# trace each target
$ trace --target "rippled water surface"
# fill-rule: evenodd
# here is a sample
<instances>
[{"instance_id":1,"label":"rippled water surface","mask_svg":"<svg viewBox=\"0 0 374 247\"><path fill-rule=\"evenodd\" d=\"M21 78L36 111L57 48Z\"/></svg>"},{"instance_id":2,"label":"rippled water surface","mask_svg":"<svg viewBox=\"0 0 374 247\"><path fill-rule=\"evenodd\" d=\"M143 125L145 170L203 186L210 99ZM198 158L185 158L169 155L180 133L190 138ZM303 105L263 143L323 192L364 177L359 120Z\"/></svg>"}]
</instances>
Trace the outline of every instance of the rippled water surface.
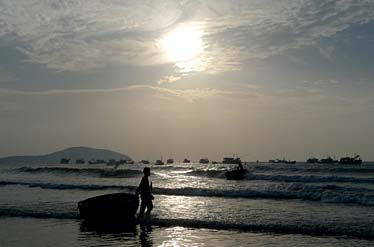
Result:
<instances>
[{"instance_id":1,"label":"rippled water surface","mask_svg":"<svg viewBox=\"0 0 374 247\"><path fill-rule=\"evenodd\" d=\"M151 218L130 230L121 227L113 229L98 229L86 226L79 218L77 202L92 196L121 191L133 193L141 178L143 165L122 166L117 169L108 166L90 165L20 165L8 164L0 166L0 224L8 226L0 228L0 246L41 246L41 243L51 243L62 246L131 246L135 245L152 246L264 246L370 246L374 237L374 176L374 164L367 163L360 166L320 165L312 165L301 163L290 165L259 163L249 163L245 165L249 171L243 181L228 181L223 174L233 166L219 164L215 165L177 164L173 166L151 166L155 209Z\"/></svg>"}]
</instances>

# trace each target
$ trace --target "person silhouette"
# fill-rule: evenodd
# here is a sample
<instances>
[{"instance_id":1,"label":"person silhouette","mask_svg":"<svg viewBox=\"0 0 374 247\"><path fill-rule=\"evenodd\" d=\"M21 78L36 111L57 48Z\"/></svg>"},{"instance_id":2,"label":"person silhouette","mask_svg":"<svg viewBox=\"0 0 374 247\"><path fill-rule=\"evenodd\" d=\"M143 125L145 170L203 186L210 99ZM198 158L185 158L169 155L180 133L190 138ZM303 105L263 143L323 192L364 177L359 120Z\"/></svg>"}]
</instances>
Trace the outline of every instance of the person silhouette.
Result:
<instances>
[{"instance_id":1,"label":"person silhouette","mask_svg":"<svg viewBox=\"0 0 374 247\"><path fill-rule=\"evenodd\" d=\"M152 194L151 193L151 189L152 189L149 183L148 177L150 176L150 168L146 166L143 170L143 174L144 174L138 187L136 190L136 194L139 195L140 193L141 197L141 204L140 208L139 215L144 215L144 212L147 207L146 215L149 215L153 208L153 204L152 201L154 198Z\"/></svg>"},{"instance_id":2,"label":"person silhouette","mask_svg":"<svg viewBox=\"0 0 374 247\"><path fill-rule=\"evenodd\" d=\"M238 165L237 170L239 171L243 171L244 170L241 160L239 159L237 163Z\"/></svg>"}]
</instances>

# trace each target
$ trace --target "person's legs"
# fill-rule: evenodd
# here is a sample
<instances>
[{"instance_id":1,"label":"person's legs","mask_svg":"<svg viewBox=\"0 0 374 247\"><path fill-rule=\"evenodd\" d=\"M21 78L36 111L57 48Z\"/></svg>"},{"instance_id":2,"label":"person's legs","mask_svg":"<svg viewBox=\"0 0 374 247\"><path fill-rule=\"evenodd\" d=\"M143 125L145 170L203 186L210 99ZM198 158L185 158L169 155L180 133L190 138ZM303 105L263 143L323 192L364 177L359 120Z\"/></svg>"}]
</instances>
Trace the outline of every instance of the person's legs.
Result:
<instances>
[{"instance_id":1,"label":"person's legs","mask_svg":"<svg viewBox=\"0 0 374 247\"><path fill-rule=\"evenodd\" d=\"M147 208L146 215L149 215L153 208L153 204L151 199L150 199L146 201L146 206Z\"/></svg>"},{"instance_id":2,"label":"person's legs","mask_svg":"<svg viewBox=\"0 0 374 247\"><path fill-rule=\"evenodd\" d=\"M141 201L140 212L139 210L139 215L143 215L145 210L146 205L145 200L142 199Z\"/></svg>"}]
</instances>

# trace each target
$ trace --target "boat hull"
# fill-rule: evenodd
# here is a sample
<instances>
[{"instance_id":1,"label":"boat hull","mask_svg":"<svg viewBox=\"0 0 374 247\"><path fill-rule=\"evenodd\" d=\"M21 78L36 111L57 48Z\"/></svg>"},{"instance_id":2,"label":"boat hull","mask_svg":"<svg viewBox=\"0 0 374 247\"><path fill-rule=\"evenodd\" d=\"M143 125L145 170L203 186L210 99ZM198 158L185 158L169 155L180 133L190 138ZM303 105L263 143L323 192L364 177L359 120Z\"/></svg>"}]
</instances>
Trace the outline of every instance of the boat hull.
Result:
<instances>
[{"instance_id":1,"label":"boat hull","mask_svg":"<svg viewBox=\"0 0 374 247\"><path fill-rule=\"evenodd\" d=\"M101 221L130 221L134 219L134 216L139 206L139 200L138 196L132 194L124 193L114 193L112 194L107 194L90 198L79 202L78 206L80 213L81 218L88 220Z\"/></svg>"},{"instance_id":2,"label":"boat hull","mask_svg":"<svg viewBox=\"0 0 374 247\"><path fill-rule=\"evenodd\" d=\"M226 179L231 180L239 180L244 179L245 175L247 172L247 170L245 169L241 170L234 170L228 171L225 173Z\"/></svg>"}]
</instances>

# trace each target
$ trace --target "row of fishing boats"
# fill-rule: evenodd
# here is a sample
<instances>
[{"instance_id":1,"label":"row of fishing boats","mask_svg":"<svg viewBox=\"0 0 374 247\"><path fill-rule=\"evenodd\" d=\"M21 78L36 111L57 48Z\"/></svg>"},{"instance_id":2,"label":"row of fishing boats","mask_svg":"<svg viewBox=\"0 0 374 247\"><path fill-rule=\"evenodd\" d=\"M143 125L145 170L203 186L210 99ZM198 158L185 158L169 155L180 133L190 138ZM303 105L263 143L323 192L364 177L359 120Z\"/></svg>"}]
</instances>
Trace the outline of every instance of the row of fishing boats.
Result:
<instances>
[{"instance_id":1,"label":"row of fishing boats","mask_svg":"<svg viewBox=\"0 0 374 247\"><path fill-rule=\"evenodd\" d=\"M356 165L362 164L362 160L360 156L361 155L355 155L352 157L349 156L341 157L340 160L335 159L330 156L329 156L326 158L319 159L314 157L313 158L309 158L306 162L312 164L338 164L358 164Z\"/></svg>"},{"instance_id":2,"label":"row of fishing boats","mask_svg":"<svg viewBox=\"0 0 374 247\"><path fill-rule=\"evenodd\" d=\"M242 161L237 157L224 157L222 161L220 162L215 161L211 161L207 158L203 158L199 159L198 163L203 164L210 164L208 163L217 164L219 163L224 164L237 164ZM155 165L164 165L165 163L161 158L160 160L156 160ZM166 164L172 164L175 162L174 159L167 159ZM186 158L180 163L191 163L191 160ZM140 163L145 164L150 164L149 160L141 160Z\"/></svg>"},{"instance_id":3,"label":"row of fishing boats","mask_svg":"<svg viewBox=\"0 0 374 247\"><path fill-rule=\"evenodd\" d=\"M355 154L354 156L346 156L342 157L338 160L331 157L332 156L326 156L328 157L319 159L315 157L309 158L306 161L306 163L313 164L358 164L356 165L362 164L362 160L360 156ZM282 159L269 160L269 163L290 164L294 164L297 162L294 160L287 160L284 158Z\"/></svg>"},{"instance_id":4,"label":"row of fishing boats","mask_svg":"<svg viewBox=\"0 0 374 247\"><path fill-rule=\"evenodd\" d=\"M338 160L329 156L325 158L319 159L314 157L306 159L306 163L313 164L354 164L359 165L363 162L360 156L355 154L354 156L346 156L342 157ZM135 164L135 161L130 159L128 160L119 160L111 159L107 161L98 159L100 160L89 160L87 164L105 164L109 166L116 166L126 164ZM211 161L207 158L203 158L199 159L198 163L203 164L210 164L208 163L217 164L239 164L241 158L235 157L224 157L222 161L220 162L215 161ZM295 164L297 160L287 160L285 158L281 159L272 159L268 161L269 163L282 164ZM152 164L157 165L163 165L167 164L170 165L175 163L174 159L170 158L165 161L162 158L157 160ZM71 159L62 158L59 164L69 164ZM142 160L137 163L146 165L151 164L150 160ZM75 164L86 164L85 160L81 159L75 160ZM190 159L185 158L181 163L191 163Z\"/></svg>"}]
</instances>

